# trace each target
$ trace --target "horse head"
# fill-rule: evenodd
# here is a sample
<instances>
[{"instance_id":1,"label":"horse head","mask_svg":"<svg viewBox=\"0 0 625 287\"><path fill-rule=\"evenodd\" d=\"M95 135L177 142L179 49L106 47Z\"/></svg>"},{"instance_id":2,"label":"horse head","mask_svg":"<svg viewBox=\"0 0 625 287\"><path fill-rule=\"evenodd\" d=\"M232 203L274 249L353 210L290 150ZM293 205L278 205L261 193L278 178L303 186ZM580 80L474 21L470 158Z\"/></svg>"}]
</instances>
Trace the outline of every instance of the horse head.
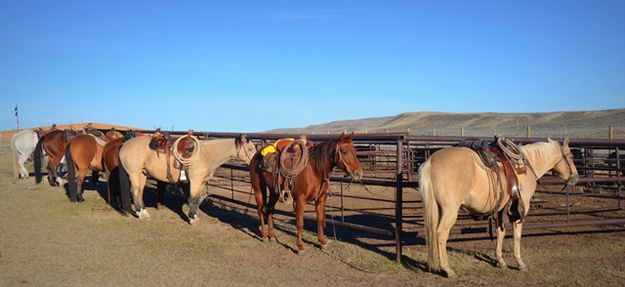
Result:
<instances>
[{"instance_id":1,"label":"horse head","mask_svg":"<svg viewBox=\"0 0 625 287\"><path fill-rule=\"evenodd\" d=\"M236 154L237 158L243 161L247 164L249 165L252 159L256 153L257 152L256 148L254 144L251 140L248 139L246 135L240 135L239 137L235 139L235 143L237 152Z\"/></svg>"},{"instance_id":2,"label":"horse head","mask_svg":"<svg viewBox=\"0 0 625 287\"><path fill-rule=\"evenodd\" d=\"M573 155L569 147L569 137L567 136L564 140L562 145L559 144L559 142L548 139L548 142L556 146L560 156L558 161L552 169L562 179L567 181L567 186L574 186L579 179L579 175L573 160Z\"/></svg>"},{"instance_id":3,"label":"horse head","mask_svg":"<svg viewBox=\"0 0 625 287\"><path fill-rule=\"evenodd\" d=\"M345 172L352 176L353 180L357 181L361 180L363 175L363 171L357 158L356 150L353 143L353 132L349 135L345 135L345 133L342 133L337 141L336 150L336 166L341 169Z\"/></svg>"}]
</instances>

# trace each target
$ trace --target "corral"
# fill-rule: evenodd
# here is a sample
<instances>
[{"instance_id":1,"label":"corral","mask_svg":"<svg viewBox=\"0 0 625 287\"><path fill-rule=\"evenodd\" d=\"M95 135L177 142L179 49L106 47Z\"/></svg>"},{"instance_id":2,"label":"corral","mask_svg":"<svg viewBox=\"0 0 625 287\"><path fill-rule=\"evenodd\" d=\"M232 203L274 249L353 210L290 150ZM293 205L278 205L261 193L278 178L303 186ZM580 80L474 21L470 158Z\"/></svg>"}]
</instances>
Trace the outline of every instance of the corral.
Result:
<instances>
[{"instance_id":1,"label":"corral","mask_svg":"<svg viewBox=\"0 0 625 287\"><path fill-rule=\"evenodd\" d=\"M424 284L445 284L444 279L424 274L424 252L422 234L421 205L417 191L417 168L435 149L456 144L461 137L420 137L401 134L361 134L354 138L365 173L362 183L353 183L337 171L332 178L332 197L328 201L329 220L326 229L328 237L335 237L340 241L323 253L313 251L302 259L290 258L291 253L276 255L288 264L326 264L330 262L341 265L338 271L326 273L340 285L363 284L382 285L388 282L419 285L419 278L424 277ZM562 241L566 241L565 246L577 246L590 251L563 260L582 260L605 246L611 255L603 255L605 265L617 269L608 271L602 282L613 283L622 281L622 258L625 251L622 234L625 214L622 209L623 160L620 151L625 148L625 140L571 140L571 147L577 150L576 164L582 178L576 189L559 192L561 181L548 177L541 180L541 192L535 196L526 225L524 253L528 253L530 270L527 274L546 268L554 262L539 260L541 254L558 257L558 252L563 252ZM236 162L222 167L208 189L210 200L202 209L209 215L234 228L233 232L247 234L244 238L256 242L234 257L246 258L246 253L258 248L271 249L249 238L258 238L255 204L251 196L247 168ZM492 243L488 242L490 226L487 221L474 221L464 213L453 231L451 248L456 251L452 260L465 261L459 282L466 284L486 284L506 281L495 276L520 279L515 270L503 271L492 267ZM279 203L280 246L292 250L293 244L281 238L292 238L292 207ZM164 224L169 224L173 221L182 221L182 198L170 194L167 206L173 213ZM93 217L101 216L101 207L90 203L98 196L87 198L91 211L76 211L83 208L58 200L56 204L67 204L72 213L96 212ZM596 280L571 276L563 281L552 281L544 276L534 277L529 282L592 283ZM572 265L579 275L602 270L593 267L591 262ZM255 141L271 140L285 136L278 134L248 134ZM198 133L205 138L234 137L238 133ZM320 141L335 138L337 135L309 135L309 140ZM4 239L2 248L10 252L15 246L13 240ZM340 276L347 270L358 273L364 281L354 281L351 275ZM387 279L369 281L371 271ZM30 187L34 183L19 183L30 192L42 192ZM470 275L478 269L480 276L491 273L482 280ZM3 210L11 210L17 218L20 211L3 205ZM220 241L220 235L210 232L211 241ZM539 140L520 138L516 142L527 143ZM107 218L116 215L109 209L103 209ZM138 226L144 222L130 223L131 228L148 229ZM17 229L5 227L6 234L16 233ZM9 214L3 214L3 224L9 224ZM290 285L288 279L278 275L279 281ZM256 284L270 286L274 279ZM227 278L220 277L219 285L229 282ZM253 281L242 280L242 285L252 285ZM9 269L6 260L0 267ZM307 225L307 229L314 232L315 228ZM154 230L142 230L154 235ZM404 264L394 265L393 260ZM37 198L34 194L25 197ZM329 257L319 258L324 253ZM162 216L160 211L155 217ZM145 225L154 225L154 221Z\"/></svg>"}]
</instances>

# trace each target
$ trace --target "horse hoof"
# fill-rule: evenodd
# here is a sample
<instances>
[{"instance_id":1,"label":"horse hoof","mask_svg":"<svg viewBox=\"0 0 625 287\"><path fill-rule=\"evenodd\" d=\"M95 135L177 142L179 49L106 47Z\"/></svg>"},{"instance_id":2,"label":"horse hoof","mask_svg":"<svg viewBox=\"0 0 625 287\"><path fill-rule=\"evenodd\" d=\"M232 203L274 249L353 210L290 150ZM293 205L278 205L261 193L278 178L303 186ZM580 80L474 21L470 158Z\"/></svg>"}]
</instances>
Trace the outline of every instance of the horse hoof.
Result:
<instances>
[{"instance_id":1,"label":"horse hoof","mask_svg":"<svg viewBox=\"0 0 625 287\"><path fill-rule=\"evenodd\" d=\"M196 218L189 218L189 224L192 226L196 226L198 224L199 218L195 217Z\"/></svg>"},{"instance_id":2,"label":"horse hoof","mask_svg":"<svg viewBox=\"0 0 625 287\"><path fill-rule=\"evenodd\" d=\"M297 255L301 255L300 256L304 254L304 249L298 249L297 251Z\"/></svg>"},{"instance_id":3,"label":"horse hoof","mask_svg":"<svg viewBox=\"0 0 625 287\"><path fill-rule=\"evenodd\" d=\"M139 219L149 219L150 217L149 213L145 210L142 210L137 214Z\"/></svg>"},{"instance_id":4,"label":"horse hoof","mask_svg":"<svg viewBox=\"0 0 625 287\"><path fill-rule=\"evenodd\" d=\"M446 273L446 277L452 279L456 279L458 277L456 273L453 270L449 270L444 273Z\"/></svg>"},{"instance_id":5,"label":"horse hoof","mask_svg":"<svg viewBox=\"0 0 625 287\"><path fill-rule=\"evenodd\" d=\"M501 259L502 260L498 260L497 265L497 267L502 268L506 268L508 267L506 262L505 261Z\"/></svg>"},{"instance_id":6,"label":"horse hoof","mask_svg":"<svg viewBox=\"0 0 625 287\"><path fill-rule=\"evenodd\" d=\"M329 243L331 242L331 240L327 240L325 243L321 244L320 243L320 247L322 250L328 247Z\"/></svg>"},{"instance_id":7,"label":"horse hoof","mask_svg":"<svg viewBox=\"0 0 625 287\"><path fill-rule=\"evenodd\" d=\"M528 270L528 268L526 264L519 264L518 268L520 271L524 271L523 272Z\"/></svg>"}]
</instances>

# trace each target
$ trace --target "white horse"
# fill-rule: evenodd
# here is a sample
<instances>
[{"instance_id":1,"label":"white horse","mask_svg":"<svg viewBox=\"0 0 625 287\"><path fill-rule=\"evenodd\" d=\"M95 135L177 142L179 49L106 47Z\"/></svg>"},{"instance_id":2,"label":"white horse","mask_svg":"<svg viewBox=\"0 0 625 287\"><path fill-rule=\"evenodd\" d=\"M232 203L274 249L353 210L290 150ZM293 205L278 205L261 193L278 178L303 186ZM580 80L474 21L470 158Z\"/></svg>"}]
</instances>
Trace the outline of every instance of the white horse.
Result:
<instances>
[{"instance_id":1,"label":"white horse","mask_svg":"<svg viewBox=\"0 0 625 287\"><path fill-rule=\"evenodd\" d=\"M11 147L13 154L13 164L14 176L19 179L19 178L26 179L29 177L29 173L24 164L33 152L34 151L38 141L38 137L37 133L31 130L22 130L13 135L11 139Z\"/></svg>"}]
</instances>

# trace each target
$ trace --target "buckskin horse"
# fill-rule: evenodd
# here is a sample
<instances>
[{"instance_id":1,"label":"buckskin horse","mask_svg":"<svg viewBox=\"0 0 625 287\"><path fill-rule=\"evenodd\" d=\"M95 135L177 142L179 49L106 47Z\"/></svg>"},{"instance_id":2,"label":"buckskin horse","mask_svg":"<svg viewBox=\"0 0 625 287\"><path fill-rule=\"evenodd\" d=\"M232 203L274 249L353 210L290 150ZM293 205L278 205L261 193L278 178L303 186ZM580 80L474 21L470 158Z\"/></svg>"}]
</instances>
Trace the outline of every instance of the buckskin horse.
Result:
<instances>
[{"instance_id":1,"label":"buckskin horse","mask_svg":"<svg viewBox=\"0 0 625 287\"><path fill-rule=\"evenodd\" d=\"M13 135L11 139L11 149L13 153L13 164L14 176L19 179L26 179L29 177L29 173L24 164L33 152L38 142L38 135L35 131L29 130L22 130Z\"/></svg>"},{"instance_id":2,"label":"buckskin horse","mask_svg":"<svg viewBox=\"0 0 625 287\"><path fill-rule=\"evenodd\" d=\"M59 130L53 129L41 137L38 142L34 152L34 157L35 179L38 185L42 180L42 175L41 171L44 151L48 156L47 171L48 169L48 180L51 186L58 186L57 178L58 178L57 168L63 157L67 143L74 137L78 135L78 132L72 129Z\"/></svg>"},{"instance_id":3,"label":"buckskin horse","mask_svg":"<svg viewBox=\"0 0 625 287\"><path fill-rule=\"evenodd\" d=\"M76 201L80 202L84 201L82 184L89 171L93 171L93 178L97 180L97 176L98 172L103 171L103 167L102 158L104 147L108 141L114 140L119 138L123 138L122 134L114 129L112 129L104 135L100 132L96 130L87 130L88 134L76 136L67 145L65 152L65 158L67 165L68 174L67 175L69 196L72 202Z\"/></svg>"},{"instance_id":4,"label":"buckskin horse","mask_svg":"<svg viewBox=\"0 0 625 287\"><path fill-rule=\"evenodd\" d=\"M428 251L428 265L431 272L445 272L448 277L457 277L456 273L451 269L446 249L446 245L450 231L456 221L461 206L472 214L486 214L494 212L499 219L503 217L504 208L511 197L505 192L501 192L496 183L492 182L493 175L490 170L484 167L478 154L465 147L449 147L436 152L420 167L419 174L420 191L424 207L424 213L426 232L426 243ZM518 180L522 203L525 207L523 215L527 215L529 208L529 202L536 190L537 180L550 170L555 172L561 179L565 180L568 187L574 186L578 179L578 174L568 145L569 141L567 137L562 145L550 139L546 142L541 142L525 145L518 148L529 170L524 174L518 174ZM520 248L523 223L521 219L513 222L514 254L519 270L526 270L528 266L522 261ZM496 258L500 267L508 267L502 256L502 248L505 231L503 220L498 220ZM499 187L507 185L506 180L503 176ZM497 200L497 196L502 196L502 200Z\"/></svg>"},{"instance_id":5,"label":"buckskin horse","mask_svg":"<svg viewBox=\"0 0 625 287\"><path fill-rule=\"evenodd\" d=\"M302 236L304 224L304 211L306 203L315 200L318 240L322 248L328 244L324 236L325 216L325 208L329 187L329 177L332 170L337 167L352 176L352 180L361 180L363 172L357 157L355 148L353 144L353 133L348 136L342 133L338 139L314 145L309 150L309 158L303 170L292 178L292 192L296 213L296 224L298 236L297 240L298 254L304 251ZM272 215L279 195L274 191L274 177L272 173L264 171L258 164L263 158L259 151L253 158L250 164L251 183L253 187L261 226L262 240L265 241L267 237L275 238ZM265 215L269 226L269 231L265 226ZM269 186L270 193L266 192Z\"/></svg>"},{"instance_id":6,"label":"buckskin horse","mask_svg":"<svg viewBox=\"0 0 625 287\"><path fill-rule=\"evenodd\" d=\"M141 136L129 140L122 145L119 152L120 165L119 170L122 199L129 200L131 194L134 201L136 215L139 219L149 217L149 214L145 208L143 200L143 192L147 178L145 172L157 180L164 182L172 182L168 178L168 163L172 180L177 183L180 178L180 170L175 168L173 160L167 160L165 155L151 149L149 145L152 138L147 136ZM210 179L217 168L233 157L237 157L248 165L256 151L254 144L243 135L232 139L219 139L204 141L199 141L198 151L193 150L194 155L189 157L186 169L186 175L190 184L188 204L189 208L188 219L190 224L194 224L198 221L197 210L202 198L202 188ZM176 143L173 148L178 149L180 145ZM122 206L131 206L128 201ZM132 213L132 209L125 212Z\"/></svg>"}]
</instances>

